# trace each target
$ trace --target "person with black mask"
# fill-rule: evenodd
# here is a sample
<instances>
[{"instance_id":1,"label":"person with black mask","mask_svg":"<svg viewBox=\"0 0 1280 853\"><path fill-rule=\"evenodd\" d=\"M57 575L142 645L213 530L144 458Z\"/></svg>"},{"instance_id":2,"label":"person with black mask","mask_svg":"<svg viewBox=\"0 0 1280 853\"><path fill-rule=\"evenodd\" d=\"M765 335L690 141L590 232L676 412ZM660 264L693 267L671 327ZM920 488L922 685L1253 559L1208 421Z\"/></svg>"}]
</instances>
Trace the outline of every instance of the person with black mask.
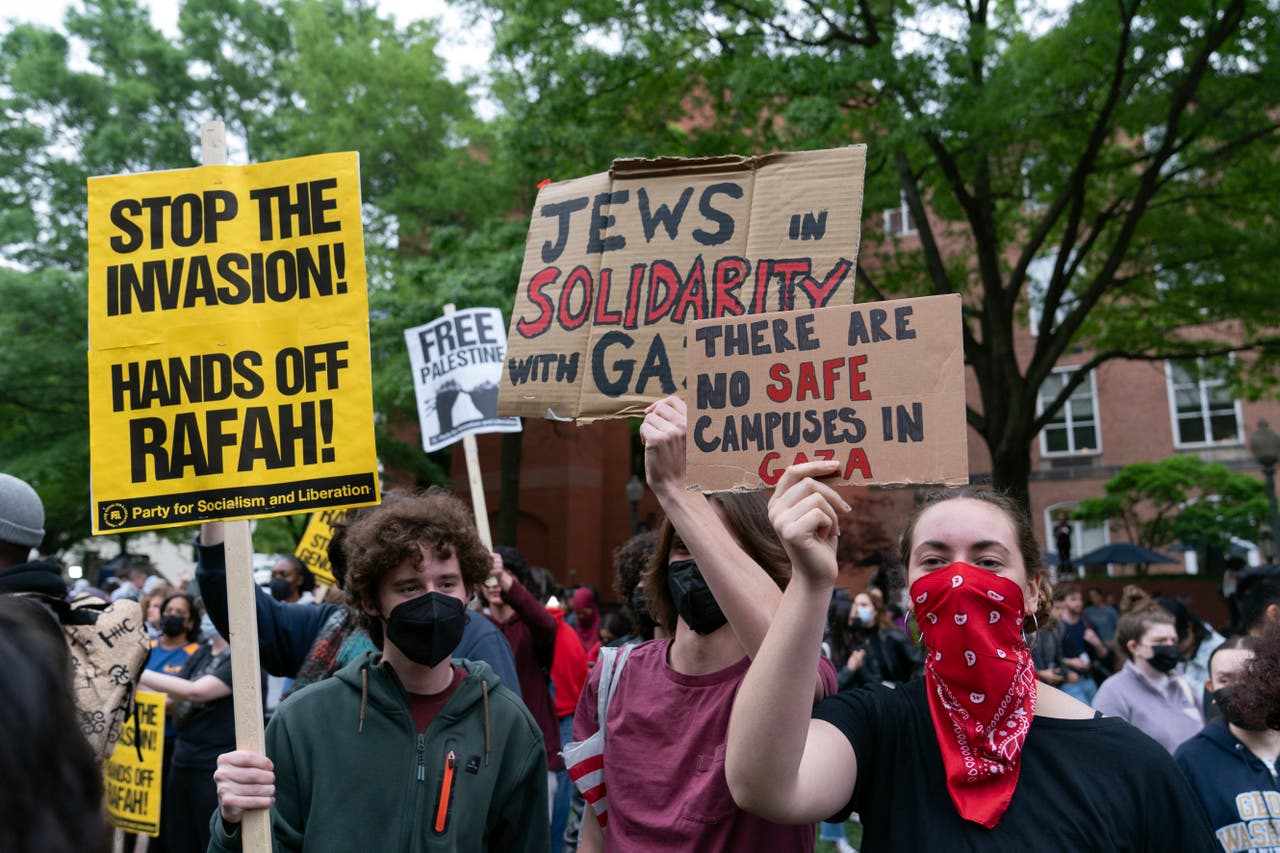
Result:
<instances>
[{"instance_id":1,"label":"person with black mask","mask_svg":"<svg viewBox=\"0 0 1280 853\"><path fill-rule=\"evenodd\" d=\"M546 851L549 837L545 754L541 732L523 703L482 662L451 659L468 619L467 600L492 569L491 555L481 542L466 505L445 490L433 488L415 497L398 500L359 514L346 531L342 545L348 595L359 621L382 652L366 652L334 675L283 702L266 729L266 756L240 750L220 756L215 774L219 797L210 851L241 850L240 824L244 810L270 808L275 846L280 849L302 849L303 839L333 850Z\"/></svg>"},{"instance_id":2,"label":"person with black mask","mask_svg":"<svg viewBox=\"0 0 1280 853\"><path fill-rule=\"evenodd\" d=\"M1280 731L1260 727L1250 722L1242 712L1235 687L1247 665L1255 656L1256 638L1241 634L1226 640L1209 656L1209 676L1204 689L1223 714L1176 750L1175 759L1202 803L1215 834L1225 850L1245 850L1257 847L1258 831L1273 839L1280 817L1280 778L1277 774L1277 761L1280 757Z\"/></svg>"},{"instance_id":3,"label":"person with black mask","mask_svg":"<svg viewBox=\"0 0 1280 853\"><path fill-rule=\"evenodd\" d=\"M639 433L645 446L645 475L665 514L653 558L641 579L651 617L668 636L631 647L602 721L598 709L601 672L597 666L582 692L574 718L574 740L580 742L604 727L603 775L608 803L603 834L596 809L605 804L591 799L584 817L577 853L603 850L605 832L611 850L724 851L813 851L815 840L814 826L783 826L748 814L734 805L723 773L729 714L733 699L772 618L790 574L790 563L768 520L766 495L762 492L705 494L688 491L685 480L686 406L677 396L649 405ZM815 699L835 691L835 669L823 657L813 688Z\"/></svg>"},{"instance_id":4,"label":"person with black mask","mask_svg":"<svg viewBox=\"0 0 1280 853\"><path fill-rule=\"evenodd\" d=\"M1192 690L1178 670L1181 658L1174 618L1152 601L1125 614L1119 621L1115 637L1116 650L1127 660L1122 669L1103 682L1093 700L1093 707L1105 714L1123 719L1153 738L1171 753L1204 726L1203 714Z\"/></svg>"},{"instance_id":5,"label":"person with black mask","mask_svg":"<svg viewBox=\"0 0 1280 853\"><path fill-rule=\"evenodd\" d=\"M316 603L313 594L315 583L314 575L302 560L290 553L279 557L273 566L270 587L271 595L276 601L307 604Z\"/></svg>"}]
</instances>

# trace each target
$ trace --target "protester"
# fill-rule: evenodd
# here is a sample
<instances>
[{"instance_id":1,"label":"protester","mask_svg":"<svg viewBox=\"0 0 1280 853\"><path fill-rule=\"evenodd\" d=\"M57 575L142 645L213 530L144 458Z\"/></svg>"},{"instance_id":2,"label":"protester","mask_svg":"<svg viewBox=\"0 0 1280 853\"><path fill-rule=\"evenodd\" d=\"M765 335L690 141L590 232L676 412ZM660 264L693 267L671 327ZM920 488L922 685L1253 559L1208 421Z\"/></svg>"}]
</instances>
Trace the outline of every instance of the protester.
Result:
<instances>
[{"instance_id":1,"label":"protester","mask_svg":"<svg viewBox=\"0 0 1280 853\"><path fill-rule=\"evenodd\" d=\"M120 586L110 593L111 601L127 599L139 602L144 592L144 588L150 576L143 568L133 567L128 570Z\"/></svg>"},{"instance_id":2,"label":"protester","mask_svg":"<svg viewBox=\"0 0 1280 853\"><path fill-rule=\"evenodd\" d=\"M255 585L256 612L261 666L270 675L294 679L290 689L293 693L328 677L374 647L368 635L357 623L354 611L347 605L309 605L281 603ZM199 538L197 576L203 602L216 628L224 637L230 634L227 598L223 522L210 522L203 524ZM511 649L499 631L487 619L473 619L468 621L456 654L460 658L485 661L508 687L520 694ZM371 507L347 511L347 522L335 525L328 554L337 585L344 586L345 564L341 544L348 524ZM383 493L383 504L408 499L406 495L392 491Z\"/></svg>"},{"instance_id":3,"label":"protester","mask_svg":"<svg viewBox=\"0 0 1280 853\"><path fill-rule=\"evenodd\" d=\"M1072 569L1071 559L1072 551L1073 528L1065 515L1060 515L1053 531L1058 555L1058 577L1063 579Z\"/></svg>"},{"instance_id":4,"label":"protester","mask_svg":"<svg viewBox=\"0 0 1280 853\"><path fill-rule=\"evenodd\" d=\"M857 810L864 826L861 850L1114 850L1205 851L1213 842L1201 808L1169 755L1150 739L1119 720L1101 718L1061 691L1037 681L1023 634L1047 616L1050 598L1031 521L1014 501L985 489L941 490L925 500L909 520L901 540L901 557L926 651L926 676L892 690L881 686L836 694L809 711L806 687L816 675L808 654L819 643L821 618L837 573L838 516L848 505L820 478L838 473L838 462L820 461L792 466L782 475L770 504L770 517L790 556L795 575L734 704L726 762L730 787L739 805L773 820L805 823Z\"/></svg>"},{"instance_id":5,"label":"protester","mask_svg":"<svg viewBox=\"0 0 1280 853\"><path fill-rule=\"evenodd\" d=\"M1280 730L1280 620L1265 622L1255 639L1254 656L1243 668L1234 686L1239 695L1239 713L1245 725L1257 729Z\"/></svg>"},{"instance_id":6,"label":"protester","mask_svg":"<svg viewBox=\"0 0 1280 853\"><path fill-rule=\"evenodd\" d=\"M382 652L366 652L332 677L295 694L282 704L266 729L266 757L241 750L221 756L216 776L220 806L213 823L212 853L241 848L240 824L244 810L271 807L273 842L282 849L315 849L342 851L546 851L548 842L546 760L538 726L520 700L480 661L450 660L469 618L466 603L494 565L463 502L442 489L433 488L415 497L395 500L357 515L346 531L342 545L348 594L362 626Z\"/></svg>"},{"instance_id":7,"label":"protester","mask_svg":"<svg viewBox=\"0 0 1280 853\"><path fill-rule=\"evenodd\" d=\"M601 622L597 600L594 591L587 587L581 587L573 592L572 607L574 615L574 630L586 653L588 662L594 664L600 647L600 632Z\"/></svg>"},{"instance_id":8,"label":"protester","mask_svg":"<svg viewBox=\"0 0 1280 853\"><path fill-rule=\"evenodd\" d=\"M80 732L70 684L71 661L63 634L56 620L39 603L22 596L0 596L0 660L4 660L4 677L0 679L0 779L6 780L0 800L0 850L48 853L104 853L111 848L102 806L103 775L90 746ZM9 538L14 534L0 519L0 537Z\"/></svg>"},{"instance_id":9,"label":"protester","mask_svg":"<svg viewBox=\"0 0 1280 853\"><path fill-rule=\"evenodd\" d=\"M1159 606L1174 617L1180 656L1184 662L1182 672L1187 684L1191 687L1195 700L1203 715L1210 702L1204 687L1209 679L1208 661L1214 650L1223 642L1224 638L1188 609L1185 603L1175 597L1160 595L1155 599Z\"/></svg>"},{"instance_id":10,"label":"protester","mask_svg":"<svg viewBox=\"0 0 1280 853\"><path fill-rule=\"evenodd\" d=\"M1253 727L1241 713L1234 687L1245 667L1254 656L1255 639L1247 635L1239 635L1221 643L1209 657L1210 678L1205 688L1223 714L1176 750L1175 759L1187 777L1205 809L1218 841L1226 851L1242 851L1270 845L1280 827L1280 784L1277 780L1277 760L1280 756L1280 731Z\"/></svg>"},{"instance_id":11,"label":"protester","mask_svg":"<svg viewBox=\"0 0 1280 853\"><path fill-rule=\"evenodd\" d=\"M654 639L656 626L647 609L647 597L641 583L641 575L651 560L656 542L656 531L647 530L634 535L615 550L612 561L615 569L614 589L619 598L631 612L633 620L634 634L628 639L632 642Z\"/></svg>"},{"instance_id":12,"label":"protester","mask_svg":"<svg viewBox=\"0 0 1280 853\"><path fill-rule=\"evenodd\" d=\"M688 491L685 480L686 407L677 396L649 405L641 428L647 480L665 513L653 562L642 577L650 613L673 637L632 646L603 721L599 719L600 670L594 669L575 714L574 741L583 741L604 726L603 777L607 802L608 850L723 851L813 851L814 826L781 826L736 808L725 783L723 757L730 708L743 677L772 617L791 569L768 523L762 492L705 494ZM801 655L809 660L810 679L800 693L806 702L835 690L834 670L819 654L817 641ZM584 816L578 851L588 853L606 846L593 805Z\"/></svg>"},{"instance_id":13,"label":"protester","mask_svg":"<svg viewBox=\"0 0 1280 853\"><path fill-rule=\"evenodd\" d=\"M140 688L165 693L173 704L172 722L175 734L169 768L163 775L161 834L165 850L177 852L207 850L210 839L210 817L218 805L213 775L219 754L234 750L236 745L231 662L229 645L208 620L199 646L175 676L147 670L141 677Z\"/></svg>"},{"instance_id":14,"label":"protester","mask_svg":"<svg viewBox=\"0 0 1280 853\"><path fill-rule=\"evenodd\" d=\"M1055 596L1050 619L1045 623L1038 624L1038 629L1030 641L1030 649L1037 678L1051 686L1060 687L1070 676L1063 659L1061 618L1064 605Z\"/></svg>"},{"instance_id":15,"label":"protester","mask_svg":"<svg viewBox=\"0 0 1280 853\"><path fill-rule=\"evenodd\" d=\"M166 584L162 584L145 593L139 602L145 616L147 632L151 641L158 641L163 635L163 609L164 601L174 594L175 590Z\"/></svg>"},{"instance_id":16,"label":"protester","mask_svg":"<svg viewBox=\"0 0 1280 853\"><path fill-rule=\"evenodd\" d=\"M1236 601L1240 619L1240 632L1260 636L1268 623L1280 623L1280 566L1267 566L1251 567L1241 574L1237 590Z\"/></svg>"},{"instance_id":17,"label":"protester","mask_svg":"<svg viewBox=\"0 0 1280 853\"><path fill-rule=\"evenodd\" d=\"M272 569L272 577L270 587L271 594L274 599L280 602L310 604L315 602L313 594L315 586L315 578L309 567L293 554L284 554L277 559Z\"/></svg>"},{"instance_id":18,"label":"protester","mask_svg":"<svg viewBox=\"0 0 1280 853\"><path fill-rule=\"evenodd\" d=\"M556 620L557 633L550 674L553 690L554 707L561 744L567 743L571 739L574 713L589 672L587 655L574 630L566 621L563 608L551 606L549 602L546 608ZM555 772L556 783L551 795L551 815L550 828L551 850L558 852L563 845L571 809L573 786L563 766Z\"/></svg>"},{"instance_id":19,"label":"protester","mask_svg":"<svg viewBox=\"0 0 1280 853\"><path fill-rule=\"evenodd\" d=\"M1204 725L1203 713L1191 688L1176 670L1180 656L1174 618L1153 602L1150 606L1138 606L1121 617L1117 628L1115 646L1125 661L1122 669L1102 683L1092 705L1107 715L1125 720L1155 739L1171 753L1181 744L1199 731Z\"/></svg>"},{"instance_id":20,"label":"protester","mask_svg":"<svg viewBox=\"0 0 1280 853\"><path fill-rule=\"evenodd\" d=\"M1054 591L1054 601L1062 603L1058 613L1061 635L1061 648L1066 678L1059 687L1062 691L1086 704L1091 703L1099 687L1093 676L1095 666L1106 664L1110 657L1110 653L1098 634L1083 616L1084 607L1083 598L1078 585L1071 580L1059 585Z\"/></svg>"},{"instance_id":21,"label":"protester","mask_svg":"<svg viewBox=\"0 0 1280 853\"><path fill-rule=\"evenodd\" d=\"M561 744L555 704L548 686L548 676L553 667L558 630L556 619L526 587L528 564L523 554L513 547L499 546L492 557L491 571L483 586L483 594L489 610L489 616L510 645L523 700L543 732L548 764L548 786L553 802L555 798L556 772L565 768L560 753Z\"/></svg>"},{"instance_id":22,"label":"protester","mask_svg":"<svg viewBox=\"0 0 1280 853\"><path fill-rule=\"evenodd\" d=\"M625 643L628 638L634 635L634 630L629 610L624 607L604 618L600 631L601 646L617 647Z\"/></svg>"},{"instance_id":23,"label":"protester","mask_svg":"<svg viewBox=\"0 0 1280 853\"><path fill-rule=\"evenodd\" d=\"M1101 588L1094 586L1087 590L1087 604L1084 609L1083 616L1086 623L1092 627L1101 641L1105 644L1109 644L1113 641L1120 614L1116 608L1107 602L1106 596Z\"/></svg>"}]
</instances>

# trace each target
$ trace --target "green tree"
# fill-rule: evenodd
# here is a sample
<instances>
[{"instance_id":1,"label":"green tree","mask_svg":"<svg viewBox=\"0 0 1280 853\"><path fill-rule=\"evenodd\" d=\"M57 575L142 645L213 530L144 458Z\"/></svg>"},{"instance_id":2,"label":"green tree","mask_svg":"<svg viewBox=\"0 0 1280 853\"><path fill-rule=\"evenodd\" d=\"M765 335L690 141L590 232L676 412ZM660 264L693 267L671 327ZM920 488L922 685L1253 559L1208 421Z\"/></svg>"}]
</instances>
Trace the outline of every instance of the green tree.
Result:
<instances>
[{"instance_id":1,"label":"green tree","mask_svg":"<svg viewBox=\"0 0 1280 853\"><path fill-rule=\"evenodd\" d=\"M1239 380L1253 392L1275 387L1280 303L1271 296L1276 237L1272 219L1280 189L1276 103L1280 20L1275 1L1077 0L1069 4L975 0L804 2L777 0L595 0L470 0L495 22L498 66L495 90L512 117L504 144L525 170L579 174L603 168L617 155L738 153L868 142L870 155L866 208L871 213L906 203L919 239L863 242L858 298L955 293L963 295L965 359L979 382L967 419L991 450L994 483L1026 499L1032 441L1094 367L1116 358L1159 360L1240 351ZM1088 353L1082 369L1039 411L1036 394L1060 358L1080 348ZM1017 351L1019 329L1029 326L1035 338L1029 352Z\"/></svg>"},{"instance_id":2,"label":"green tree","mask_svg":"<svg viewBox=\"0 0 1280 853\"><path fill-rule=\"evenodd\" d=\"M446 80L435 26L427 21L398 26L361 0L189 0L180 11L180 36L171 39L154 29L139 0L87 0L67 13L63 30L0 23L0 266L0 304L4 305L0 363L10 368L0 391L0 411L9 426L0 437L0 466L38 482L51 519L51 548L76 541L89 533L88 422L86 408L86 180L89 176L196 166L200 120L218 116L227 121L232 151L259 161L337 150L360 151L371 298L379 449L388 467L407 469L417 484L444 481L447 472L386 428L391 423L416 423L403 337L392 322L425 321L447 301L495 304L500 284L516 280L509 266L523 237L499 215L507 171L484 162L487 128L472 115L468 83Z\"/></svg>"},{"instance_id":3,"label":"green tree","mask_svg":"<svg viewBox=\"0 0 1280 853\"><path fill-rule=\"evenodd\" d=\"M1207 463L1194 456L1174 456L1155 462L1130 464L1120 469L1104 486L1105 496L1081 501L1072 516L1078 520L1111 523L1118 526L1125 540L1153 549L1180 542L1203 550L1210 547L1226 551L1233 537L1251 541L1256 538L1260 526L1268 517L1268 505L1263 484L1255 478L1236 473L1219 463Z\"/></svg>"}]
</instances>

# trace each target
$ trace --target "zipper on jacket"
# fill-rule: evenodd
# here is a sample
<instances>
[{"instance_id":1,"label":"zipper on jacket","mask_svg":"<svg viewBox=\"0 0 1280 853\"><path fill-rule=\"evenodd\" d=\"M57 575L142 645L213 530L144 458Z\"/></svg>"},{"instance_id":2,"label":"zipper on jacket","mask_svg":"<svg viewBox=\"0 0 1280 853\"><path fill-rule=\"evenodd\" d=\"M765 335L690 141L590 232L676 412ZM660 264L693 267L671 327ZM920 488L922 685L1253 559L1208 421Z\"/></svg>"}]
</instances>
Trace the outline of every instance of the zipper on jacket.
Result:
<instances>
[{"instance_id":1,"label":"zipper on jacket","mask_svg":"<svg viewBox=\"0 0 1280 853\"><path fill-rule=\"evenodd\" d=\"M451 797L453 780L457 764L457 757L455 751L451 749L447 753L436 813L434 828L436 833L443 833L446 825Z\"/></svg>"},{"instance_id":2,"label":"zipper on jacket","mask_svg":"<svg viewBox=\"0 0 1280 853\"><path fill-rule=\"evenodd\" d=\"M421 782L425 780L426 776L425 771L425 733L418 733L416 741L417 775L417 780Z\"/></svg>"}]
</instances>

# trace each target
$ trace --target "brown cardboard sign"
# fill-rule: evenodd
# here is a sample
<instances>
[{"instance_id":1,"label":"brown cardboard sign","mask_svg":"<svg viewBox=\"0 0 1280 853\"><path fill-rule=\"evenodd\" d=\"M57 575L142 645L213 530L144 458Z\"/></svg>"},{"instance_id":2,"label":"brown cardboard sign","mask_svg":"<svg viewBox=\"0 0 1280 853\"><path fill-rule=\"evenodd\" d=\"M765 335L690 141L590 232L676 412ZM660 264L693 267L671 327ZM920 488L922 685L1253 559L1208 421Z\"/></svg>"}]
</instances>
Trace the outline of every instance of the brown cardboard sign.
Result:
<instances>
[{"instance_id":1,"label":"brown cardboard sign","mask_svg":"<svg viewBox=\"0 0 1280 853\"><path fill-rule=\"evenodd\" d=\"M789 464L820 459L840 461L840 481L851 485L928 483L961 484L968 482L964 363L959 295L947 295L694 322L688 331L688 483L706 492L773 486Z\"/></svg>"},{"instance_id":2,"label":"brown cardboard sign","mask_svg":"<svg viewBox=\"0 0 1280 853\"><path fill-rule=\"evenodd\" d=\"M860 228L866 149L860 145L836 149L700 159L618 160L609 172L544 186L536 201L511 319L505 368L499 394L499 414L592 421L600 418L639 415L650 402L679 391L685 377L685 322L852 303Z\"/></svg>"}]
</instances>

